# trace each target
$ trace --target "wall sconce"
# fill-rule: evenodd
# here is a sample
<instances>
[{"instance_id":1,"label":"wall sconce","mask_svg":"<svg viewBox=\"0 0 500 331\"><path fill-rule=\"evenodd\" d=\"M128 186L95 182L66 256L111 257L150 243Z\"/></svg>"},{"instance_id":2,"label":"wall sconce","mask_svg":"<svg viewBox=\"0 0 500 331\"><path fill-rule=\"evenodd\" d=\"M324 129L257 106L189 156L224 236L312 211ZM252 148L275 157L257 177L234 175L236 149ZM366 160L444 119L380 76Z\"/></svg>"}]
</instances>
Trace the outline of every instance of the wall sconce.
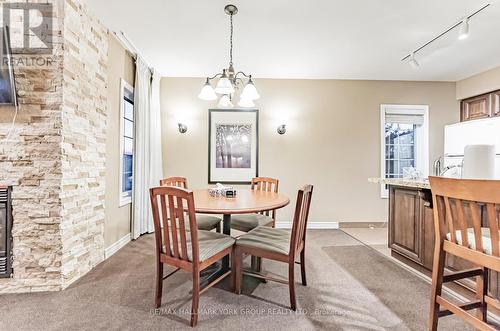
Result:
<instances>
[{"instance_id":1,"label":"wall sconce","mask_svg":"<svg viewBox=\"0 0 500 331\"><path fill-rule=\"evenodd\" d=\"M282 135L286 133L286 126L287 125L284 124L280 125L277 129L278 134Z\"/></svg>"},{"instance_id":2,"label":"wall sconce","mask_svg":"<svg viewBox=\"0 0 500 331\"><path fill-rule=\"evenodd\" d=\"M182 123L178 123L178 131L183 134L186 133L188 129L186 125Z\"/></svg>"}]
</instances>

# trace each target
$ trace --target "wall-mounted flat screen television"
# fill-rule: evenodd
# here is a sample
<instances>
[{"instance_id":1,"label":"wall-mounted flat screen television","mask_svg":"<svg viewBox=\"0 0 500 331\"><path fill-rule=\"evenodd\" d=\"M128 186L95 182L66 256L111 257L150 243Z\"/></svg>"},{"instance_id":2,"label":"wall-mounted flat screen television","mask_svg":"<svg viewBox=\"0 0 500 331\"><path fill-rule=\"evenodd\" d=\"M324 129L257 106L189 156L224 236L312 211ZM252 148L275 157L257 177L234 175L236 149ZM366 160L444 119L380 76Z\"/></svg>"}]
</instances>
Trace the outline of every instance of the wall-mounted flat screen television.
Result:
<instances>
[{"instance_id":1,"label":"wall-mounted flat screen television","mask_svg":"<svg viewBox=\"0 0 500 331\"><path fill-rule=\"evenodd\" d=\"M15 84L13 68L12 55L10 41L9 27L5 26L1 28L1 43L0 84L0 105L17 105L17 101Z\"/></svg>"}]
</instances>

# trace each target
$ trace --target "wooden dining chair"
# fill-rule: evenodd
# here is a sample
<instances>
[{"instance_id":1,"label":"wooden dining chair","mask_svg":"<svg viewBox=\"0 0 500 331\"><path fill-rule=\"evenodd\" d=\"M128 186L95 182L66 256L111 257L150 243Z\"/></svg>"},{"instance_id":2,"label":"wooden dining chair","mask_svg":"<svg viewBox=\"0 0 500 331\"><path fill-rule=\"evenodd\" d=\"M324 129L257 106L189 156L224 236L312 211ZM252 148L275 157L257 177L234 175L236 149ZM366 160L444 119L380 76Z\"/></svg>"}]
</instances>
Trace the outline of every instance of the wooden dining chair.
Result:
<instances>
[{"instance_id":1,"label":"wooden dining chair","mask_svg":"<svg viewBox=\"0 0 500 331\"><path fill-rule=\"evenodd\" d=\"M289 288L291 309L296 310L296 302L294 276L294 269L296 262L296 256L300 254L300 260L302 284L306 286L305 254L306 232L313 187L312 185L307 185L298 191L295 213L291 232L285 229L278 229L265 226L260 226L237 238L233 256L235 260L233 265L235 293L240 294L241 288L242 274L247 274L255 277L278 282L288 284ZM242 265L243 254L248 254L262 258L288 263L288 280L278 276L269 276L269 274L262 274L251 270L243 272Z\"/></svg>"},{"instance_id":2,"label":"wooden dining chair","mask_svg":"<svg viewBox=\"0 0 500 331\"><path fill-rule=\"evenodd\" d=\"M199 230L205 230L210 231L214 229L221 234L221 222L222 222L221 218L215 216L207 215L197 214L197 222ZM181 177L168 177L170 178L160 179L160 186L169 186L180 187L188 190L187 178Z\"/></svg>"},{"instance_id":3,"label":"wooden dining chair","mask_svg":"<svg viewBox=\"0 0 500 331\"><path fill-rule=\"evenodd\" d=\"M276 215L276 210L269 210L253 214L249 214L233 215L231 221L231 228L240 231L244 232L248 232L253 229L259 226L270 226L275 227ZM279 193L278 192L279 180L277 179L266 177L257 177L252 179L251 184L251 189L255 190Z\"/></svg>"},{"instance_id":4,"label":"wooden dining chair","mask_svg":"<svg viewBox=\"0 0 500 331\"><path fill-rule=\"evenodd\" d=\"M488 295L488 275L489 269L500 273L499 236L500 189L500 180L466 180L434 177L430 177L430 181L434 207L434 220L436 237L432 277L432 284L429 329L433 331L437 330L438 318L453 314L457 315L476 328L482 330L495 330L487 322L487 309L489 305L500 310L500 302ZM460 304L453 303L441 295L443 283L454 281L470 277L476 277L476 294L477 300ZM444 275L446 253L466 260L478 267ZM470 309L478 309L476 316L470 313Z\"/></svg>"},{"instance_id":5,"label":"wooden dining chair","mask_svg":"<svg viewBox=\"0 0 500 331\"><path fill-rule=\"evenodd\" d=\"M191 326L195 326L197 322L199 298L200 294L217 283L232 272L228 271L200 290L200 272L217 261L230 254L235 240L229 236L215 232L209 231L197 230L197 225L193 193L185 189L171 186L150 188L150 195L154 222L156 245L156 261L157 267L155 301L156 309L161 306L163 280L180 270L192 273L193 287L192 293ZM163 267L164 263L177 268L164 277L163 273ZM186 223L189 224L189 232L186 228Z\"/></svg>"}]
</instances>

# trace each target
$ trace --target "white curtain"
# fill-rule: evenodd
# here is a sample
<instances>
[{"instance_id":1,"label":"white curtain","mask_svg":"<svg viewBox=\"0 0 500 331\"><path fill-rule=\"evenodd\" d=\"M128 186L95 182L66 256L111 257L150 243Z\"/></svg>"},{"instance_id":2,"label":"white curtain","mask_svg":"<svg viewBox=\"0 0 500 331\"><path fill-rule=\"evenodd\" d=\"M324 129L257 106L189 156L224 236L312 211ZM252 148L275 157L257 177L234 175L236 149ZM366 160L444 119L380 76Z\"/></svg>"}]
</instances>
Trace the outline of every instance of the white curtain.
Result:
<instances>
[{"instance_id":1,"label":"white curtain","mask_svg":"<svg viewBox=\"0 0 500 331\"><path fill-rule=\"evenodd\" d=\"M141 234L154 232L149 193L149 188L155 186L159 186L159 181L162 177L161 131L160 122L159 87L159 75L155 73L153 80L151 71L141 57L137 56L136 65L136 76L134 92L134 109L135 141L133 175L132 216L132 235L133 239L138 238Z\"/></svg>"}]
</instances>

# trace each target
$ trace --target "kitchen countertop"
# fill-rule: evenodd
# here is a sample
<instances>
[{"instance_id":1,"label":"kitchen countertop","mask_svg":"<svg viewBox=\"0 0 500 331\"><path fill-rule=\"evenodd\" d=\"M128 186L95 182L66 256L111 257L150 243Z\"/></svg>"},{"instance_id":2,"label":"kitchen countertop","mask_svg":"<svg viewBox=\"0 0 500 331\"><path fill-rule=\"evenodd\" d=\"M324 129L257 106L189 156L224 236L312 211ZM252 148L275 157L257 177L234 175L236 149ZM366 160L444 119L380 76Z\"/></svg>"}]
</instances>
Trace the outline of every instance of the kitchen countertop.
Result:
<instances>
[{"instance_id":1,"label":"kitchen countertop","mask_svg":"<svg viewBox=\"0 0 500 331\"><path fill-rule=\"evenodd\" d=\"M372 183L381 184L381 183L389 185L407 187L425 189L431 189L429 181L426 179L414 180L410 179L394 178L368 178L368 181Z\"/></svg>"}]
</instances>

